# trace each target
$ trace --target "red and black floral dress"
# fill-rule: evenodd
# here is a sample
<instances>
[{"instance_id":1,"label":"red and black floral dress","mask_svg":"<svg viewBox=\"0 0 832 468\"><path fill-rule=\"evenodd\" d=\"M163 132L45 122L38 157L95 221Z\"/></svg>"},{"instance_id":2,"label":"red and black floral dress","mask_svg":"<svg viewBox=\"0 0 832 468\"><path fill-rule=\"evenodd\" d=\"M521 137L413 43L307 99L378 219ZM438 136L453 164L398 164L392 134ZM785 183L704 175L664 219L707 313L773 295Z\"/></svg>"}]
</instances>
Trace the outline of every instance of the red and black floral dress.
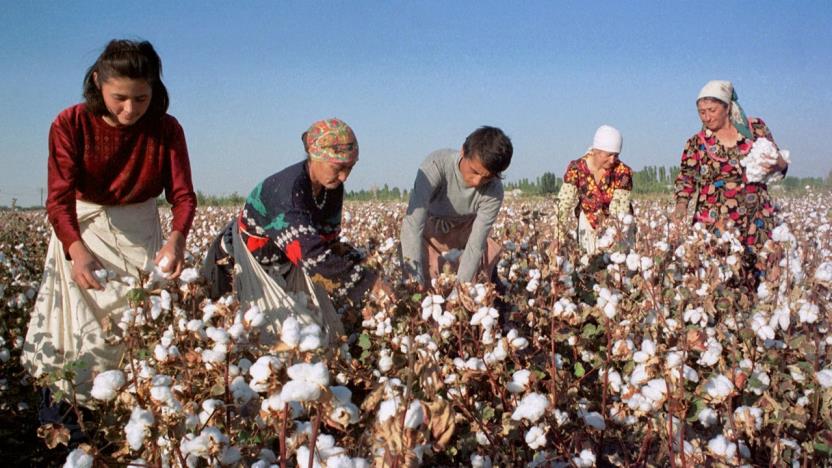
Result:
<instances>
[{"instance_id":1,"label":"red and black floral dress","mask_svg":"<svg viewBox=\"0 0 832 468\"><path fill-rule=\"evenodd\" d=\"M693 222L700 222L717 237L728 230L734 230L743 244L753 253L758 252L770 237L774 224L774 209L765 183L748 182L745 173L745 167L739 163L750 151L756 138L765 138L774 142L769 129L760 118L751 118L749 122L754 139L750 139L739 134L736 145L729 148L724 146L711 131L703 130L688 140L682 155L680 172L675 181L675 194L677 202L692 199L696 200Z\"/></svg>"},{"instance_id":2,"label":"red and black floral dress","mask_svg":"<svg viewBox=\"0 0 832 468\"><path fill-rule=\"evenodd\" d=\"M559 221L562 227L561 231L575 227L582 212L592 228L597 229L606 217L612 214L626 213L631 211L629 198L633 187L632 176L632 170L624 163L617 161L600 181L596 181L587 163L586 158L581 158L570 162L564 176L564 184L559 193Z\"/></svg>"}]
</instances>

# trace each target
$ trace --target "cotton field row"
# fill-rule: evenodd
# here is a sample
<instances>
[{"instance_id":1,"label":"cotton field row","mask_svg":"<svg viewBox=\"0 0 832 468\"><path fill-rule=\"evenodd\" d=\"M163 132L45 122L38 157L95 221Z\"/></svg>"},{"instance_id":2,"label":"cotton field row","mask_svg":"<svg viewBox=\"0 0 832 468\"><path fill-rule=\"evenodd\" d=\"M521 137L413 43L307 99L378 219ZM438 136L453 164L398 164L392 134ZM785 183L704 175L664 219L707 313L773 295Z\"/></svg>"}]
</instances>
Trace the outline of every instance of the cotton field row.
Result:
<instances>
[{"instance_id":1,"label":"cotton field row","mask_svg":"<svg viewBox=\"0 0 832 468\"><path fill-rule=\"evenodd\" d=\"M128 352L122 366L94 378L95 420L86 422L91 441L71 451L66 466L91 466L92 462L180 466L228 465L330 467L446 465L496 466L695 465L821 465L829 462L832 449L832 338L829 333L832 292L832 195L811 192L803 197L780 200L782 222L764 253L770 268L755 292L726 287L739 268L742 247L728 235L716 239L696 227L678 233L669 226L669 202L637 200L635 215L612 222L603 242L608 253L598 258L581 257L571 243L556 244L553 200L517 201L506 204L493 234L504 247L498 270L506 292L500 301L492 285L478 284L455 288L453 278L443 277L427 295L398 284L397 242L404 204L347 204L342 236L368 254L368 262L395 286L395 297L377 297L360 311L347 311L343 317L350 334L339 346L324 346L317 326L288 321L276 332L256 307L238 303L233 294L214 302L206 301L195 269L174 284L151 282L135 290L131 308L115 321ZM19 356L28 316L36 294L49 230L43 213L4 215L0 253L0 328L0 393L33 383L20 377ZM232 209L200 208L188 241L191 264L197 267L214 235L233 215ZM67 434L54 425L41 431L46 443L58 446ZM619 234L635 223L636 245L625 248ZM6 398L2 411L27 413Z\"/></svg>"}]
</instances>

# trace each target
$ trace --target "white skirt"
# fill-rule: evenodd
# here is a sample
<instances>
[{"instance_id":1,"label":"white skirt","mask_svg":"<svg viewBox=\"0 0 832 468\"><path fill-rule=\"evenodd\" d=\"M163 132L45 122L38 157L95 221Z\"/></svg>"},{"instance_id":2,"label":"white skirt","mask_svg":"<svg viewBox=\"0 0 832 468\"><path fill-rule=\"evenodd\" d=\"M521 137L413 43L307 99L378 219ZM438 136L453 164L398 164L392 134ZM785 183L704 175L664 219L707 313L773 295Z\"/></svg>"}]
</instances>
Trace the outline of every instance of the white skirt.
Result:
<instances>
[{"instance_id":1,"label":"white skirt","mask_svg":"<svg viewBox=\"0 0 832 468\"><path fill-rule=\"evenodd\" d=\"M118 367L124 351L122 344L112 344L112 338L121 331L116 326L128 305L126 297L131 287L123 278L137 276L138 271L147 271L162 243L162 233L155 198L141 203L117 206L104 206L77 200L76 210L82 241L105 268L115 274L116 278L106 283L101 291L79 288L71 278L72 264L66 259L63 247L53 231L48 248L42 282L28 327L22 358L23 366L35 377L54 371L73 361L83 361L83 367L75 367L75 385L79 401L85 401L91 388L93 374ZM56 387L64 391L69 389L68 382L56 382Z\"/></svg>"}]
</instances>

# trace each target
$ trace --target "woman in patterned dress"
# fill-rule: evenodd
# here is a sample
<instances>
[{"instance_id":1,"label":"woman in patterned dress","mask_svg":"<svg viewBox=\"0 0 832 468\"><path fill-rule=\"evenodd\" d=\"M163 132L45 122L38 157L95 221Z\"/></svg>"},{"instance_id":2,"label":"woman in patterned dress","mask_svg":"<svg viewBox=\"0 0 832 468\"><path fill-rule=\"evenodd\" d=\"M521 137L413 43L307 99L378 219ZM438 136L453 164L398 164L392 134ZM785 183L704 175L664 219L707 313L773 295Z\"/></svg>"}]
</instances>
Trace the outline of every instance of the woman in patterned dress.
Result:
<instances>
[{"instance_id":1,"label":"woman in patterned dress","mask_svg":"<svg viewBox=\"0 0 832 468\"><path fill-rule=\"evenodd\" d=\"M339 242L345 181L358 160L358 144L352 129L341 120L333 118L315 122L301 137L308 157L268 177L253 189L241 211L215 239L206 257L202 273L209 281L213 299L231 291L233 265L242 263L250 267L238 275L238 288L249 285L253 295L262 296L256 283L265 283L273 290L277 288L288 289L286 283L293 271L309 279L319 291L325 291L322 308L332 309L328 299L357 301L363 292L376 282L376 276L362 266L362 255L350 246ZM309 319L324 328L331 327L337 336L341 331L341 324L324 310L323 315ZM266 301L260 308L284 309ZM238 244L245 253L234 248ZM245 294L238 289L242 301ZM279 323L287 317L279 315ZM256 304L260 297L251 297Z\"/></svg>"},{"instance_id":2,"label":"woman in patterned dress","mask_svg":"<svg viewBox=\"0 0 832 468\"><path fill-rule=\"evenodd\" d=\"M594 254L597 250L597 235L596 231L607 217L631 213L630 197L632 189L632 170L618 159L622 144L621 132L611 126L603 125L596 131L591 148L584 156L569 163L564 178L564 182L558 195L558 239L564 241L568 232L577 232L577 237L584 253Z\"/></svg>"},{"instance_id":3,"label":"woman in patterned dress","mask_svg":"<svg viewBox=\"0 0 832 468\"><path fill-rule=\"evenodd\" d=\"M700 223L709 231L718 237L727 232L733 232L745 248L744 264L749 274L756 271L758 276L763 269L755 255L772 235L774 209L765 182L749 182L743 162L757 139L764 138L774 142L770 131L761 118L747 118L737 102L737 96L730 81L713 80L707 83L700 92L697 101L698 114L703 125L701 131L689 138L682 154L680 172L675 181L676 207L672 216L678 223L686 219L689 202L694 202L693 223ZM778 154L775 162L763 167L770 174L778 173L785 175L789 164Z\"/></svg>"}]
</instances>

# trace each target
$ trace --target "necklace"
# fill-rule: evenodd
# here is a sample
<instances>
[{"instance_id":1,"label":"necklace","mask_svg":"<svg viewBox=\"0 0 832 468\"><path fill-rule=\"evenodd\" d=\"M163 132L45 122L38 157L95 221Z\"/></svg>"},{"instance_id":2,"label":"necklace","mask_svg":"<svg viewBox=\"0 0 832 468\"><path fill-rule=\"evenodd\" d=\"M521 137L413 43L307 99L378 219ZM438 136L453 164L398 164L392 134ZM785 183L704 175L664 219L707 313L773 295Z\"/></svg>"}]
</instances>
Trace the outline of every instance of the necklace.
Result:
<instances>
[{"instance_id":1,"label":"necklace","mask_svg":"<svg viewBox=\"0 0 832 468\"><path fill-rule=\"evenodd\" d=\"M327 197L327 190L324 188L321 189L323 196L320 202L319 203L314 193L312 198L315 205L318 209L319 210L323 209L326 203Z\"/></svg>"}]
</instances>

